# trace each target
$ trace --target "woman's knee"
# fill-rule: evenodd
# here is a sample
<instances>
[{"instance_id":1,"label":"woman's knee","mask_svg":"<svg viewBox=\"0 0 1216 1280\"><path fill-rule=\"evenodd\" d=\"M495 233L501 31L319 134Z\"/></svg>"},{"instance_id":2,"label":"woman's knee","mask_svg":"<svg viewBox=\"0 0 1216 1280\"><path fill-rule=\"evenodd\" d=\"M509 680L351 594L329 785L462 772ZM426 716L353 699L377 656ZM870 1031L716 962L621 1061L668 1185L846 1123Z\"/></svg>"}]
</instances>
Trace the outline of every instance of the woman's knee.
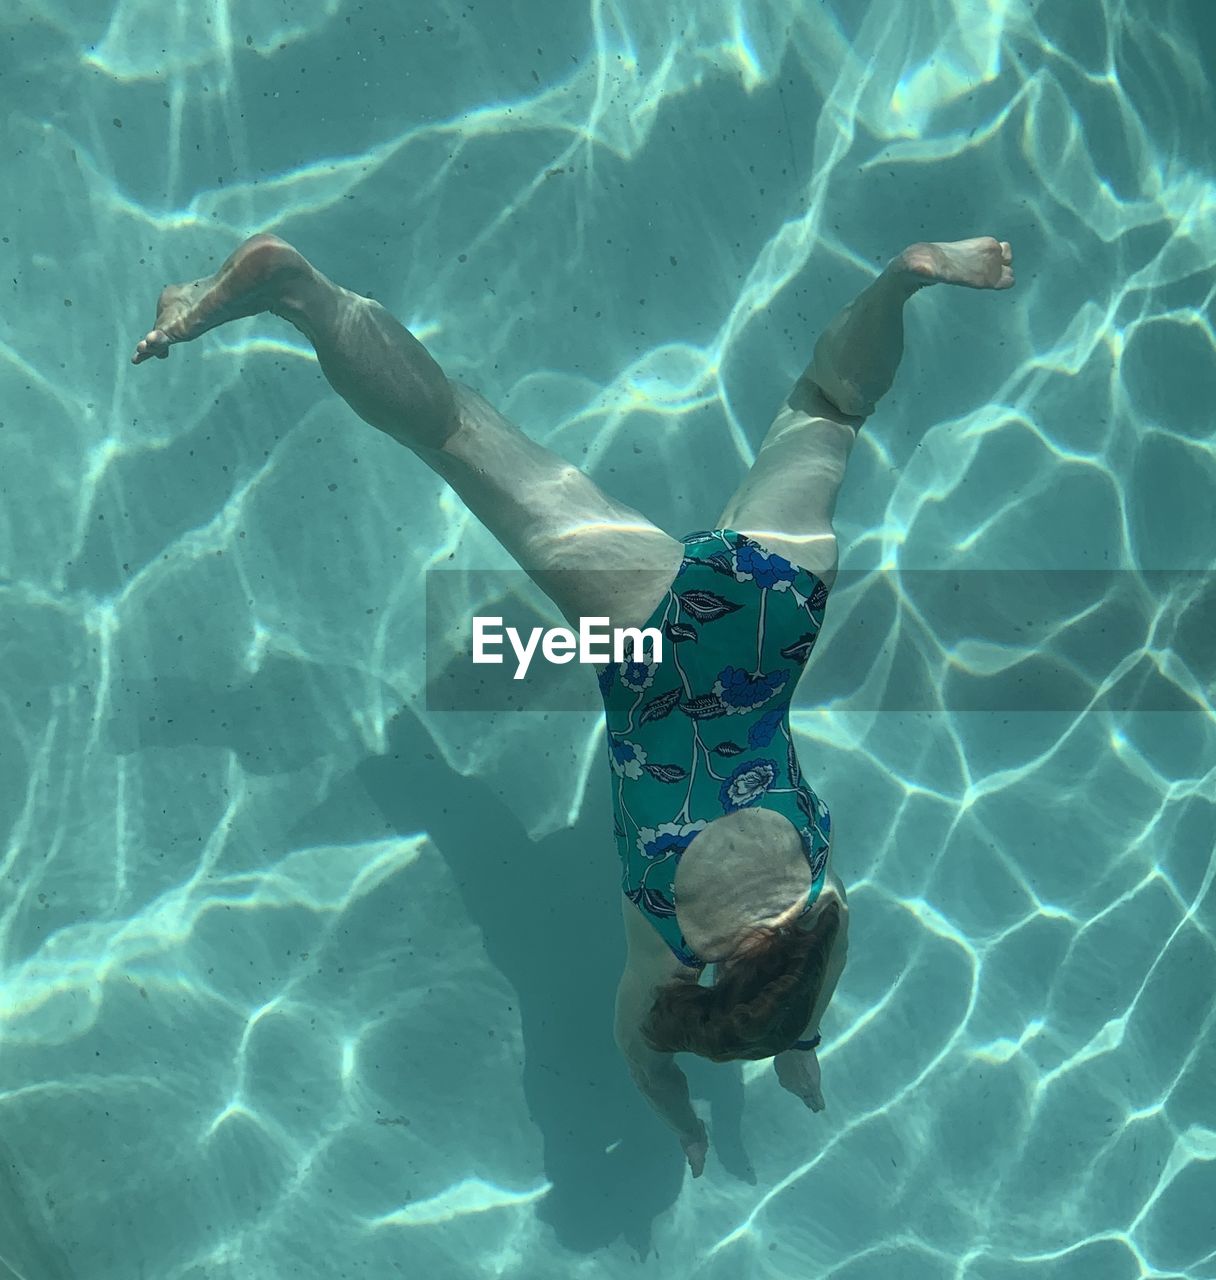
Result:
<instances>
[{"instance_id":1,"label":"woman's knee","mask_svg":"<svg viewBox=\"0 0 1216 1280\"><path fill-rule=\"evenodd\" d=\"M799 380L789 398L790 407L814 417L825 418L855 427L874 412L875 404L867 399L857 387L829 371L816 371L815 379L805 375Z\"/></svg>"}]
</instances>

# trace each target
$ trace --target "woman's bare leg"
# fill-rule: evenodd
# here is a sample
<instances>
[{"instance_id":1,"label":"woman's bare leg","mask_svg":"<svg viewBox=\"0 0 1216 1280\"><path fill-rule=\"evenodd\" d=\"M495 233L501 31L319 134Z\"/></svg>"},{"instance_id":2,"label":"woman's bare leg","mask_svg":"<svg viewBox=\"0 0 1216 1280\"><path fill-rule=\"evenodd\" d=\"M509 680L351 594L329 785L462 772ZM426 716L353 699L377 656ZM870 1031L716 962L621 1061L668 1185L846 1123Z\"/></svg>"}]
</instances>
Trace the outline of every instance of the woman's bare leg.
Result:
<instances>
[{"instance_id":1,"label":"woman's bare leg","mask_svg":"<svg viewBox=\"0 0 1216 1280\"><path fill-rule=\"evenodd\" d=\"M846 464L858 429L891 385L903 352L903 308L908 299L925 286L942 283L987 289L1006 289L1014 284L1010 244L987 237L952 243L914 244L892 260L878 278L837 316L817 341L811 362L777 416L750 471L720 517L719 525L750 535L793 562L812 570L830 585L837 568L837 545L831 522Z\"/></svg>"},{"instance_id":2,"label":"woman's bare leg","mask_svg":"<svg viewBox=\"0 0 1216 1280\"><path fill-rule=\"evenodd\" d=\"M529 439L472 390L450 381L414 336L379 304L333 284L287 243L273 236L259 235L245 242L212 277L162 291L155 327L137 344L132 363L167 357L172 345L192 339L229 320L269 311L289 321L312 342L326 380L362 419L412 450L440 474L570 620L586 615L609 616L615 625L634 625L646 619L661 598L680 562L683 546L635 511L607 497L583 471Z\"/></svg>"}]
</instances>

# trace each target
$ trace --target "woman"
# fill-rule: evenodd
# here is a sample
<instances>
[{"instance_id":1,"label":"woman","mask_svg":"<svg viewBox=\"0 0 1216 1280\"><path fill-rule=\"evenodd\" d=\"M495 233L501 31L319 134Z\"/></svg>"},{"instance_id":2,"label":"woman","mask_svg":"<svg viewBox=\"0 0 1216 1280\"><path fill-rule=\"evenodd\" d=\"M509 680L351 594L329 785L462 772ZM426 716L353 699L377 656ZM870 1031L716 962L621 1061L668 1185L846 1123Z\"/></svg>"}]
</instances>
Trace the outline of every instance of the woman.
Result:
<instances>
[{"instance_id":1,"label":"woman","mask_svg":"<svg viewBox=\"0 0 1216 1280\"><path fill-rule=\"evenodd\" d=\"M990 238L910 245L831 323L771 428L749 473L712 530L675 540L633 510L610 499L579 469L531 441L472 390L449 380L417 340L378 304L333 284L286 242L259 234L242 244L213 277L163 290L154 327L137 345L132 363L141 363L230 320L268 311L288 320L312 342L327 380L361 418L417 453L442 476L572 623L585 616L606 617L612 627L657 626L667 642L664 663L629 662L601 669L629 955L616 1000L615 1037L646 1099L679 1136L695 1177L702 1172L708 1143L672 1054L690 1050L716 1061L773 1056L779 1081L814 1110L822 1109L816 1030L845 965L849 914L843 886L829 870L830 820L826 807L803 780L790 733L788 706L819 629L838 560L831 516L856 432L890 386L903 350L903 304L921 288L939 283L1003 290L1013 284L1010 244ZM717 966L713 986L697 981L710 961Z\"/></svg>"}]
</instances>

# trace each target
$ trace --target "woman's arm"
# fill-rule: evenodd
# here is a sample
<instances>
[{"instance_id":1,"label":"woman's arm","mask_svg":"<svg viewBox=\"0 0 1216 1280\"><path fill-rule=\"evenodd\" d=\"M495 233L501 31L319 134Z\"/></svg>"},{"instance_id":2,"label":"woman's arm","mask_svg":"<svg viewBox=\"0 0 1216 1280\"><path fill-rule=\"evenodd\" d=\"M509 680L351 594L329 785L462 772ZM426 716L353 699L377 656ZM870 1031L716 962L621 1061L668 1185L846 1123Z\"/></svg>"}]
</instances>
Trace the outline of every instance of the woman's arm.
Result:
<instances>
[{"instance_id":1,"label":"woman's arm","mask_svg":"<svg viewBox=\"0 0 1216 1280\"><path fill-rule=\"evenodd\" d=\"M823 985L814 1006L803 1038L813 1038L818 1032L822 1018L833 996L847 959L848 943L848 908L841 897L839 930L833 944Z\"/></svg>"},{"instance_id":2,"label":"woman's arm","mask_svg":"<svg viewBox=\"0 0 1216 1280\"><path fill-rule=\"evenodd\" d=\"M653 1000L653 987L648 983L630 980L628 974L618 990L615 1032L616 1041L627 1063L632 1079L652 1109L677 1135L695 1177L700 1175L704 1166L708 1142L705 1126L692 1109L686 1078L675 1062L674 1055L657 1053L644 1042L639 1029Z\"/></svg>"},{"instance_id":3,"label":"woman's arm","mask_svg":"<svg viewBox=\"0 0 1216 1280\"><path fill-rule=\"evenodd\" d=\"M814 1050L790 1049L774 1056L774 1068L782 1086L799 1097L813 1110L818 1111L824 1109L818 1061ZM848 941L848 910L842 886L836 881L837 895L840 907L840 927L833 944L824 981L814 1006L807 1026L801 1039L812 1039L817 1035L823 1015L833 996L847 959Z\"/></svg>"},{"instance_id":4,"label":"woman's arm","mask_svg":"<svg viewBox=\"0 0 1216 1280\"><path fill-rule=\"evenodd\" d=\"M622 894L621 905L627 944L627 962L617 990L613 1036L628 1066L631 1077L653 1110L687 1145L703 1135L703 1128L691 1105L686 1079L671 1053L658 1053L645 1042L640 1030L652 1006L657 988L674 980L696 981L695 972L680 964L633 903Z\"/></svg>"}]
</instances>

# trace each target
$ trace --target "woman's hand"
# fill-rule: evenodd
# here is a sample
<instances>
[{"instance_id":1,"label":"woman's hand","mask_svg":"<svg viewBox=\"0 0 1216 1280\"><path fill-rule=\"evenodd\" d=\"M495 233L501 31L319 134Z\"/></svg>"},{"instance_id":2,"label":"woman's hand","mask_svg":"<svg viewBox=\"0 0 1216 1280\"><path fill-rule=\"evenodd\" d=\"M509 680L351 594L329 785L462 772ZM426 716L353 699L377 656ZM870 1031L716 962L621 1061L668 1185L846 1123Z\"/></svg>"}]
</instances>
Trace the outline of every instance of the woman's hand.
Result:
<instances>
[{"instance_id":1,"label":"woman's hand","mask_svg":"<svg viewBox=\"0 0 1216 1280\"><path fill-rule=\"evenodd\" d=\"M681 1144L687 1158L693 1177L699 1177L703 1171L709 1143L707 1129L703 1121L698 1120L698 1132L681 1138Z\"/></svg>"},{"instance_id":2,"label":"woman's hand","mask_svg":"<svg viewBox=\"0 0 1216 1280\"><path fill-rule=\"evenodd\" d=\"M776 1055L774 1059L774 1066L781 1086L798 1097L815 1113L826 1109L822 1092L820 1067L814 1050L789 1050Z\"/></svg>"}]
</instances>

